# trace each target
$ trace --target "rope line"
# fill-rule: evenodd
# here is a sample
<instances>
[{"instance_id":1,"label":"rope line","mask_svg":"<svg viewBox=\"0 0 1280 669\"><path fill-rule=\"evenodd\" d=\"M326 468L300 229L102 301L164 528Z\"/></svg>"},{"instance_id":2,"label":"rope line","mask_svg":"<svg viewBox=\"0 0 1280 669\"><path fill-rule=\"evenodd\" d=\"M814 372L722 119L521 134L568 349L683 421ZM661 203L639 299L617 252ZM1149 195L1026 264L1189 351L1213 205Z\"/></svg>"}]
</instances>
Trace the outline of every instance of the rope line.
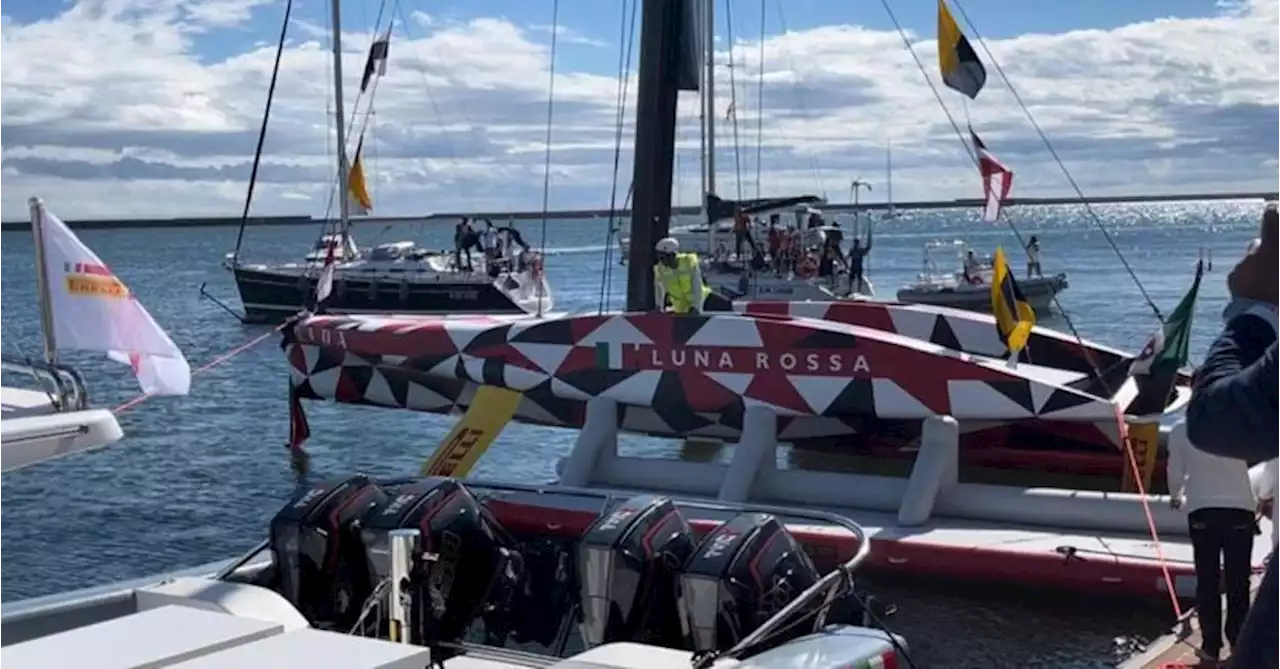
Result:
<instances>
[{"instance_id":1,"label":"rope line","mask_svg":"<svg viewBox=\"0 0 1280 669\"><path fill-rule=\"evenodd\" d=\"M617 101L614 156L612 180L609 207L609 217L605 245L604 267L602 273L598 309L598 313L603 314L609 304L612 289L614 245L621 239L620 226L617 220L617 196L619 175L633 52L635 37L635 29L639 0L632 0L629 22L627 8L628 0L623 0L620 18L620 45L626 45L619 52ZM631 192L630 188L625 200L630 201Z\"/></svg>"},{"instance_id":2,"label":"rope line","mask_svg":"<svg viewBox=\"0 0 1280 669\"><path fill-rule=\"evenodd\" d=\"M554 114L554 99L557 49L559 0L554 0L552 10L552 25L550 51L549 80L545 135L544 177L542 197L542 215L540 237L540 259L545 271L548 219L549 195L551 176L553 118ZM538 306L537 317L542 318L544 307L544 290L545 280L539 276L537 287Z\"/></svg>"},{"instance_id":3,"label":"rope line","mask_svg":"<svg viewBox=\"0 0 1280 669\"><path fill-rule=\"evenodd\" d=\"M191 377L194 378L244 352L279 332L287 326L295 324L297 319L291 318L267 332L262 334L246 343L216 357L207 363L197 368L191 372ZM149 393L143 393L113 408L111 413L118 414L133 408L144 401L154 396Z\"/></svg>"}]
</instances>

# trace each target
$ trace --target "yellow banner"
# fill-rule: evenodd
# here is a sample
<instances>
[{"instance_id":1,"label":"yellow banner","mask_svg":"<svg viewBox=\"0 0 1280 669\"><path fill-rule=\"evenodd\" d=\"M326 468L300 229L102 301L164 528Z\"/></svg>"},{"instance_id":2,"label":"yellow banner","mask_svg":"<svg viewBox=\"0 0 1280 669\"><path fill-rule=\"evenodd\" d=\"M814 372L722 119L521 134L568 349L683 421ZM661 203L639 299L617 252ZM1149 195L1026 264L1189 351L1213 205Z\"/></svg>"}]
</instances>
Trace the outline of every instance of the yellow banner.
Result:
<instances>
[{"instance_id":1,"label":"yellow banner","mask_svg":"<svg viewBox=\"0 0 1280 669\"><path fill-rule=\"evenodd\" d=\"M514 415L522 395L507 389L489 386L481 386L463 417L424 463L421 469L422 476L444 476L460 478L465 477Z\"/></svg>"},{"instance_id":2,"label":"yellow banner","mask_svg":"<svg viewBox=\"0 0 1280 669\"><path fill-rule=\"evenodd\" d=\"M1134 456L1137 462L1142 482L1141 490L1150 494L1152 477L1157 458L1159 448L1158 444L1160 424L1155 421L1131 421L1127 428L1129 443L1134 451ZM1126 492L1138 492L1139 488L1134 479L1132 466L1128 461L1128 457L1125 453L1121 491Z\"/></svg>"}]
</instances>

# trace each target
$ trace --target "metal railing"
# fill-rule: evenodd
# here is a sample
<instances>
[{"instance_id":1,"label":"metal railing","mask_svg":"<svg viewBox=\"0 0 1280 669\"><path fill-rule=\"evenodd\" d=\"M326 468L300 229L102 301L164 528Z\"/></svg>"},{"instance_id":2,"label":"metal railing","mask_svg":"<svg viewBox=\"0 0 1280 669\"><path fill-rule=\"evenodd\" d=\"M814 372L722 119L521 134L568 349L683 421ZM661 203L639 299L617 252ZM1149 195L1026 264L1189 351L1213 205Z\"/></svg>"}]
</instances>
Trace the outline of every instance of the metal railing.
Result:
<instances>
[{"instance_id":1,"label":"metal railing","mask_svg":"<svg viewBox=\"0 0 1280 669\"><path fill-rule=\"evenodd\" d=\"M66 365L3 356L0 360L0 365L5 373L31 376L39 385L39 389L49 395L58 411L76 411L89 409L89 396L86 383L78 371Z\"/></svg>"}]
</instances>

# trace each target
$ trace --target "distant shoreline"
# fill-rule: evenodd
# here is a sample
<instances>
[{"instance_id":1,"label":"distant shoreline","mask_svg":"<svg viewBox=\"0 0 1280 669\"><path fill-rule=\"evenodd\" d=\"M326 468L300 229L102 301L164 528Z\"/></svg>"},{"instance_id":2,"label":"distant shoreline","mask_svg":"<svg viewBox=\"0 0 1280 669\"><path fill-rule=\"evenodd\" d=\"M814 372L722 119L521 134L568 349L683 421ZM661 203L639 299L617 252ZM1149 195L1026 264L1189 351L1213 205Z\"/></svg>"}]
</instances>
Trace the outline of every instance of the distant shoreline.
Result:
<instances>
[{"instance_id":1,"label":"distant shoreline","mask_svg":"<svg viewBox=\"0 0 1280 669\"><path fill-rule=\"evenodd\" d=\"M363 217L353 220L361 224L380 224L431 223L456 220L463 216L475 219L513 220L540 220L544 218L559 220L587 220L607 217L611 212L603 210L565 210L544 212L457 212L435 213L422 216L380 217ZM189 228L224 227L237 227L242 223L239 217L198 217L192 218L138 219L89 219L66 221L74 229ZM1088 199L1091 204L1232 200L1257 200L1270 201L1280 199L1276 193L1217 193L1213 194L1174 194L1097 197ZM250 217L245 227L320 225L324 220L307 215ZM945 201L903 202L892 205L895 210L919 210L974 207L982 206L982 201L977 199L958 199ZM1079 204L1079 198L1011 198L1005 206L1056 205ZM0 222L0 231L30 231L30 221ZM860 203L858 209L874 211L889 209L888 202ZM851 203L830 203L823 208L829 211L846 212L855 208ZM675 215L696 215L700 208L687 206L672 208ZM630 217L630 210L622 210L615 213L622 217Z\"/></svg>"}]
</instances>

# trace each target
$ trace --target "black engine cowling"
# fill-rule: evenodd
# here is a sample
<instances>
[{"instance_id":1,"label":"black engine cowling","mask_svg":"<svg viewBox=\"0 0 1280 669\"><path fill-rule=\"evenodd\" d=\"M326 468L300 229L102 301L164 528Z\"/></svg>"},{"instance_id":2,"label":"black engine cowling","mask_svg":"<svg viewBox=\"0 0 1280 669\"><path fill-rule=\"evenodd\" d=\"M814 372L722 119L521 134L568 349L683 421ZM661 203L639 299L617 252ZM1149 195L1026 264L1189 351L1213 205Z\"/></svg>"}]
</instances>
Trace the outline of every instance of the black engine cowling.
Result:
<instances>
[{"instance_id":1,"label":"black engine cowling","mask_svg":"<svg viewBox=\"0 0 1280 669\"><path fill-rule=\"evenodd\" d=\"M694 550L695 538L690 526L670 499L642 494L600 514L581 539L577 563L580 598L583 610L581 630L584 644L589 647L616 641L633 641L677 647L682 639L677 617L676 580L680 568Z\"/></svg>"},{"instance_id":2,"label":"black engine cowling","mask_svg":"<svg viewBox=\"0 0 1280 669\"><path fill-rule=\"evenodd\" d=\"M411 572L409 588L413 604L410 635L410 641L421 645L460 640L475 620L485 617L487 630L491 632L506 625L505 608L518 584L522 569L521 559L514 539L464 485L452 479L428 478L392 490L387 503L369 513L363 521L362 540L377 579L390 575L388 532L395 529L412 528L420 531L418 559Z\"/></svg>"},{"instance_id":3,"label":"black engine cowling","mask_svg":"<svg viewBox=\"0 0 1280 669\"><path fill-rule=\"evenodd\" d=\"M695 651L722 651L731 647L789 603L793 598L818 581L819 576L811 561L784 526L772 514L744 513L723 524L703 539L685 566L680 577L680 619L688 648ZM797 624L789 637L774 638L773 642L779 643L809 630Z\"/></svg>"},{"instance_id":4,"label":"black engine cowling","mask_svg":"<svg viewBox=\"0 0 1280 669\"><path fill-rule=\"evenodd\" d=\"M363 603L372 590L357 531L358 519L386 499L382 490L365 476L357 476L341 481L334 481L312 486L295 495L274 517L270 525L270 546L273 553L280 592L314 625L347 631L355 622Z\"/></svg>"}]
</instances>

